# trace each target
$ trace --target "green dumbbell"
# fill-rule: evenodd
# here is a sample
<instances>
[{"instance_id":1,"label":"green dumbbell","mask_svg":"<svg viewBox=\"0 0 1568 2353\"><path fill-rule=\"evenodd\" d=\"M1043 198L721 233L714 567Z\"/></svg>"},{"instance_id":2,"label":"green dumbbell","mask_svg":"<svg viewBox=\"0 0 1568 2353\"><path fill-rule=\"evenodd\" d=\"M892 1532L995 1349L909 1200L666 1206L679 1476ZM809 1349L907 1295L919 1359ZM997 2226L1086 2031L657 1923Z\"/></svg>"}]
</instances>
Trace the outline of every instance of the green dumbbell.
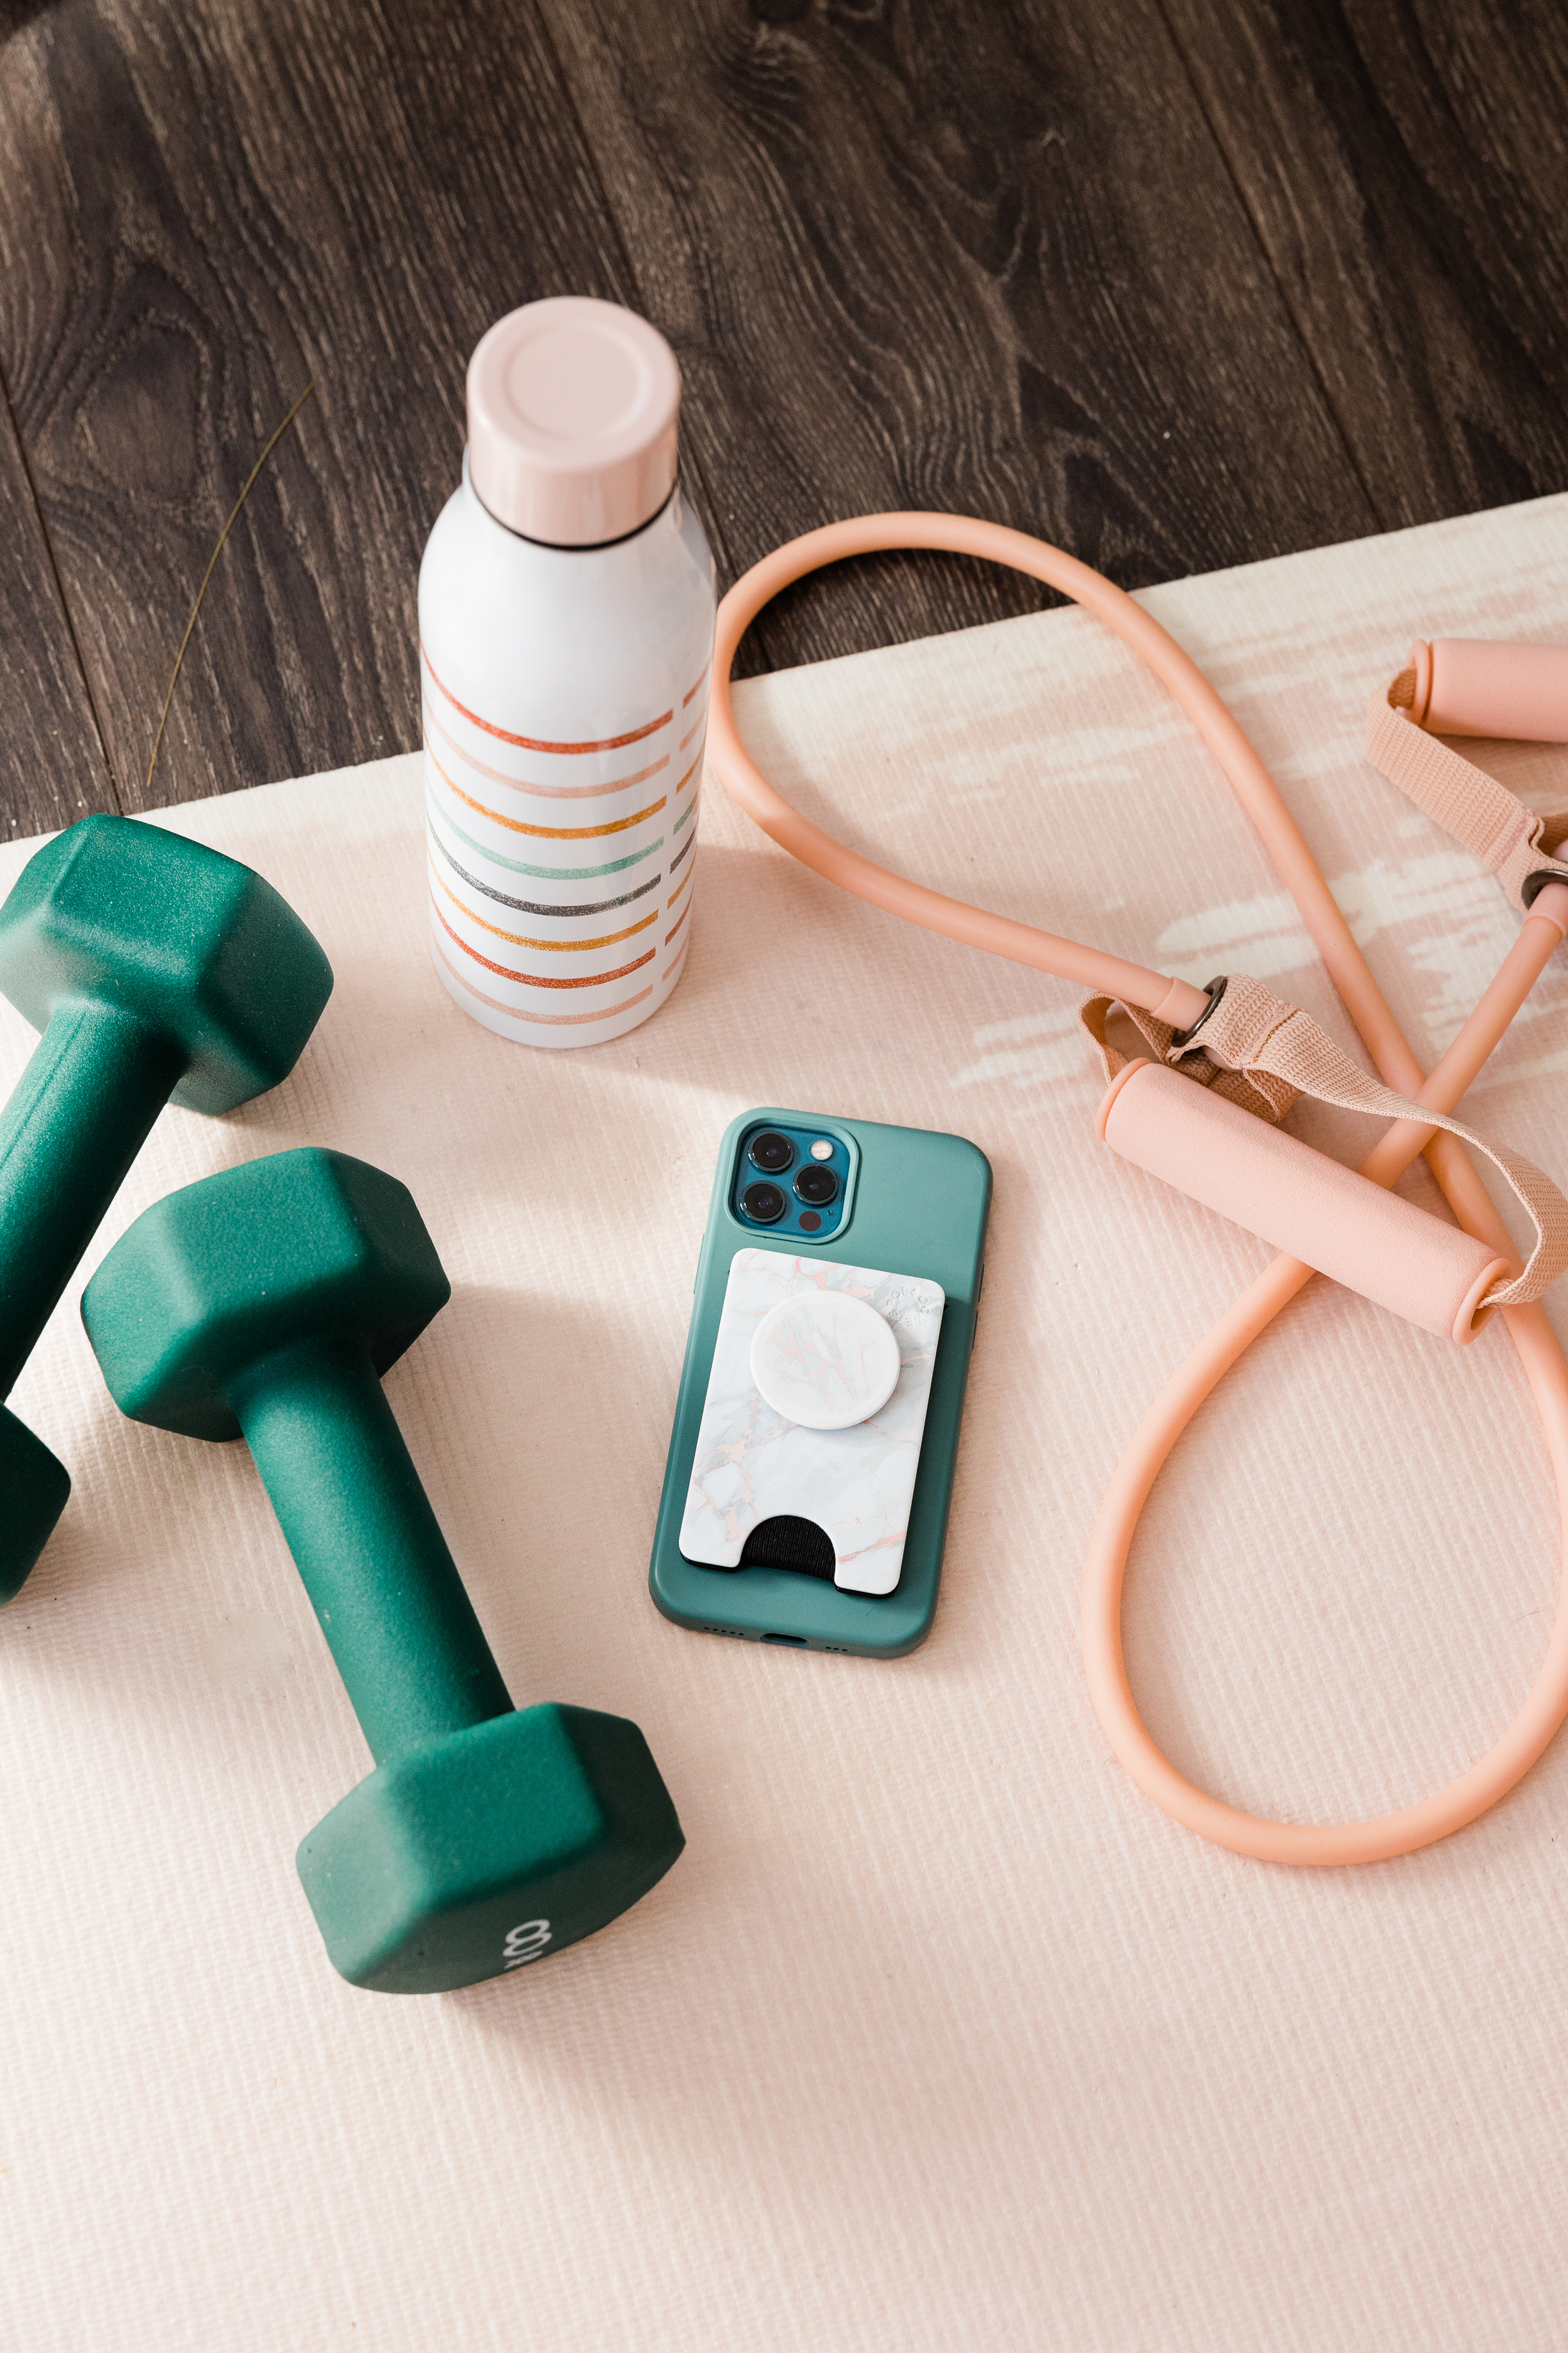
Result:
<instances>
[{"instance_id":1,"label":"green dumbbell","mask_svg":"<svg viewBox=\"0 0 1568 2353\"><path fill-rule=\"evenodd\" d=\"M398 1181L360 1161L312 1147L264 1158L182 1189L145 1212L110 1253L84 1293L82 1315L112 1396L132 1419L207 1440L247 1440L376 1764L300 1846L297 1866L333 1964L352 1984L416 1994L447 1990L504 1973L587 1936L638 1900L673 1862L685 1842L672 1805L640 1730L626 1719L550 1703L515 1711L379 1383L448 1298L450 1286L409 1192Z\"/></svg>"},{"instance_id":2,"label":"green dumbbell","mask_svg":"<svg viewBox=\"0 0 1568 2353\"><path fill-rule=\"evenodd\" d=\"M9 1395L60 1295L165 1102L219 1114L277 1085L293 1067L332 988L331 970L315 938L267 881L237 861L150 824L97 814L72 826L32 857L0 911L0 991L44 1034L0 1120L0 1400ZM69 1496L69 1474L46 1446L0 1403L0 1602L15 1596L43 1548Z\"/></svg>"}]
</instances>

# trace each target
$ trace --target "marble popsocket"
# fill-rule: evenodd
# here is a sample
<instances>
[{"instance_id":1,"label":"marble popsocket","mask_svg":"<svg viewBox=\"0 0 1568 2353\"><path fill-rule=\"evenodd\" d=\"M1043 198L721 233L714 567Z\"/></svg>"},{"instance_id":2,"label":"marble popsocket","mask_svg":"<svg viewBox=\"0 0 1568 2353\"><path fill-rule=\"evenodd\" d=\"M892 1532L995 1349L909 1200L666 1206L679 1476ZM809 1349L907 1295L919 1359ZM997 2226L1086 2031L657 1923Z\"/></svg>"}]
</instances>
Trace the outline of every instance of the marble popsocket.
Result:
<instances>
[{"instance_id":1,"label":"marble popsocket","mask_svg":"<svg viewBox=\"0 0 1568 2353\"><path fill-rule=\"evenodd\" d=\"M890 1324L865 1299L847 1290L812 1288L781 1299L765 1315L752 1337L748 1359L752 1376L763 1402L782 1418L813 1430L841 1430L868 1420L888 1403L902 1370L900 1342Z\"/></svg>"},{"instance_id":2,"label":"marble popsocket","mask_svg":"<svg viewBox=\"0 0 1568 2353\"><path fill-rule=\"evenodd\" d=\"M679 1538L680 1552L695 1565L737 1569L749 1535L767 1520L780 1515L808 1520L823 1530L832 1546L837 1587L877 1596L893 1591L899 1579L945 1294L936 1282L754 1248L738 1250L731 1261Z\"/></svg>"}]
</instances>

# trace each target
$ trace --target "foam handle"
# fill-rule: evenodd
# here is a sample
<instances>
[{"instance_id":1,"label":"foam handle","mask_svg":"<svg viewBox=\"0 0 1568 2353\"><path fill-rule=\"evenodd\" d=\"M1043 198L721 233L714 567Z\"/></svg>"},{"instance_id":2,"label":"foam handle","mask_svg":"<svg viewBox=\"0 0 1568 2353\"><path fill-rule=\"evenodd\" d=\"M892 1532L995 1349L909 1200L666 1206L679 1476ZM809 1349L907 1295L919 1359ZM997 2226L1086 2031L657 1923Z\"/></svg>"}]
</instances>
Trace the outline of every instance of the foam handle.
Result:
<instances>
[{"instance_id":1,"label":"foam handle","mask_svg":"<svg viewBox=\"0 0 1568 2353\"><path fill-rule=\"evenodd\" d=\"M1546 742L1568 742L1568 648L1505 642L1441 639L1414 647L1411 659L1416 673L1413 715L1427 731L1437 734L1513 738Z\"/></svg>"},{"instance_id":2,"label":"foam handle","mask_svg":"<svg viewBox=\"0 0 1568 2353\"><path fill-rule=\"evenodd\" d=\"M1475 1313L1489 1287L1513 1271L1490 1248L1166 1067L1140 1060L1120 1072L1100 1106L1098 1133L1119 1155L1275 1247L1436 1335L1464 1344L1476 1335Z\"/></svg>"}]
</instances>

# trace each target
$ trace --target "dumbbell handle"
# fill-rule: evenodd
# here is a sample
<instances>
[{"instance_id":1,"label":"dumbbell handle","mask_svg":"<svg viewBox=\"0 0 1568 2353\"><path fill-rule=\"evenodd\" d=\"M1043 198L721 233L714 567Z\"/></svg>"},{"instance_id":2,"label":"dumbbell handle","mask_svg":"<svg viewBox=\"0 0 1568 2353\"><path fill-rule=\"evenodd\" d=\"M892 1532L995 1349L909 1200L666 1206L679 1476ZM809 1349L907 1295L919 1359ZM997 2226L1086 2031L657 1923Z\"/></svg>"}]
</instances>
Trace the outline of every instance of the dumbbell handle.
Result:
<instances>
[{"instance_id":1,"label":"dumbbell handle","mask_svg":"<svg viewBox=\"0 0 1568 2353\"><path fill-rule=\"evenodd\" d=\"M57 1008L0 1118L0 1399L8 1395L132 1163L186 1066L183 1053L136 1016L100 1004L76 1002Z\"/></svg>"},{"instance_id":2,"label":"dumbbell handle","mask_svg":"<svg viewBox=\"0 0 1568 2353\"><path fill-rule=\"evenodd\" d=\"M510 1711L513 1706L365 1347L362 1343L311 1338L264 1359L230 1388L229 1398L376 1764Z\"/></svg>"}]
</instances>

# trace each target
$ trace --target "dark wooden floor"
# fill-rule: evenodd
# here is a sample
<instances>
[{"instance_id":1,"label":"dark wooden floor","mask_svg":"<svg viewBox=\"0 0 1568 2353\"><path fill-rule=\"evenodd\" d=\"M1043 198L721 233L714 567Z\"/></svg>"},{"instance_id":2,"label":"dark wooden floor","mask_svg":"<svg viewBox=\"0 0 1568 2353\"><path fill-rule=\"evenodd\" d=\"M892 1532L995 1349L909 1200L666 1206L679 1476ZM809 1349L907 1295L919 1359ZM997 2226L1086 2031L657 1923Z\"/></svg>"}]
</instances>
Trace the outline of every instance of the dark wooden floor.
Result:
<instances>
[{"instance_id":1,"label":"dark wooden floor","mask_svg":"<svg viewBox=\"0 0 1568 2353\"><path fill-rule=\"evenodd\" d=\"M54 826L90 807L136 808L172 658L215 537L266 436L310 376L319 387L261 478L219 563L183 673L151 800L184 798L408 748L416 742L414 587L423 538L458 471L466 354L491 318L528 298L576 290L628 301L667 332L686 371L685 473L727 579L778 540L836 515L889 504L963 508L1045 533L1131 586L1562 489L1568 477L1568 13L1554 0L0 0L0 523L10 555L0 576L0 804L13 833ZM808 586L773 612L749 659L770 667L1020 610L1032 592L957 563L906 561Z\"/></svg>"}]
</instances>

